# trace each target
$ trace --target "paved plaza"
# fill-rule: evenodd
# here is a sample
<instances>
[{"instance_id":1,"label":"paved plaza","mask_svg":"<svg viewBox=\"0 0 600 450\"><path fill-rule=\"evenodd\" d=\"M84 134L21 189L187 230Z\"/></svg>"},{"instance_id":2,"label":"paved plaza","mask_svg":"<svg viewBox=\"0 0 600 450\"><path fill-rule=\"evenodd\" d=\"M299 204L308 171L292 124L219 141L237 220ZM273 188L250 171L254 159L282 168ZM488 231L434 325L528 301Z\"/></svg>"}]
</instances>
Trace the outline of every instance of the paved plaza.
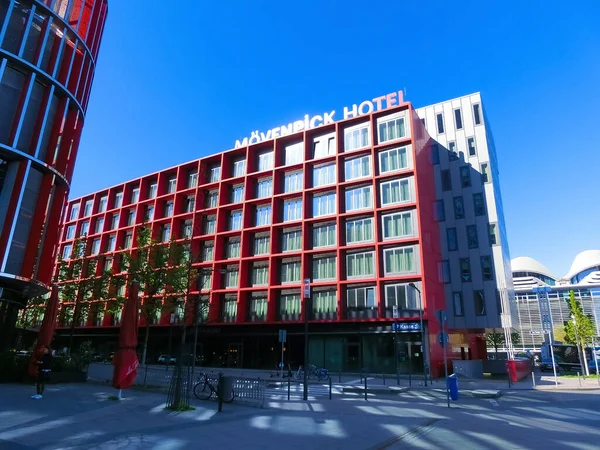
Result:
<instances>
[{"instance_id":1,"label":"paved plaza","mask_svg":"<svg viewBox=\"0 0 600 450\"><path fill-rule=\"evenodd\" d=\"M392 396L370 396L366 401L362 395L334 395L333 401L323 397L308 402L268 399L262 408L234 404L224 405L223 413L217 413L217 403L194 401L195 411L176 413L164 411L165 394L136 391L126 391L126 399L118 402L108 398L116 392L109 387L91 383L50 386L43 400L31 400L32 388L24 385L0 385L0 450L115 449L229 449L343 449L347 450L404 449L530 449L557 448L587 450L598 449L600 441L600 391L582 390L570 392L507 390L500 399L479 399L464 395L447 409L444 389L415 389Z\"/></svg>"}]
</instances>

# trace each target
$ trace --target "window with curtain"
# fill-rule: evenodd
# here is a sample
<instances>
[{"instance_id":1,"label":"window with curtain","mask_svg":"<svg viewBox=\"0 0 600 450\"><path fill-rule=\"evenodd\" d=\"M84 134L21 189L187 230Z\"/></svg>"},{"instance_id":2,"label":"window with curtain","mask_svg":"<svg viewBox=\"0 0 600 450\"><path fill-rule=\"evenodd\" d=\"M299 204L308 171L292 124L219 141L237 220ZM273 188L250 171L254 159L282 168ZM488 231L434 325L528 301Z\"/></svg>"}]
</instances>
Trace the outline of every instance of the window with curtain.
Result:
<instances>
[{"instance_id":1,"label":"window with curtain","mask_svg":"<svg viewBox=\"0 0 600 450\"><path fill-rule=\"evenodd\" d=\"M345 195L346 209L347 212L363 209L368 209L373 207L373 197L372 186L368 185L350 189L346 189Z\"/></svg>"},{"instance_id":2,"label":"window with curtain","mask_svg":"<svg viewBox=\"0 0 600 450\"><path fill-rule=\"evenodd\" d=\"M236 238L230 238L227 242L227 249L226 254L227 258L239 258L240 256L240 240Z\"/></svg>"},{"instance_id":3,"label":"window with curtain","mask_svg":"<svg viewBox=\"0 0 600 450\"><path fill-rule=\"evenodd\" d=\"M381 119L378 120L378 142L382 143L406 137L406 132L405 117L395 117L397 118Z\"/></svg>"},{"instance_id":4,"label":"window with curtain","mask_svg":"<svg viewBox=\"0 0 600 450\"><path fill-rule=\"evenodd\" d=\"M293 199L284 201L284 214L283 221L286 222L300 220L302 220L303 216L302 211L302 198Z\"/></svg>"},{"instance_id":5,"label":"window with curtain","mask_svg":"<svg viewBox=\"0 0 600 450\"><path fill-rule=\"evenodd\" d=\"M346 256L347 270L347 278L362 278L373 277L375 274L375 252L364 252L360 253L349 254Z\"/></svg>"},{"instance_id":6,"label":"window with curtain","mask_svg":"<svg viewBox=\"0 0 600 450\"><path fill-rule=\"evenodd\" d=\"M385 275L397 275L411 273L417 273L418 269L417 258L415 254L416 248L415 246L409 246L405 247L401 247L386 249L384 251L384 255Z\"/></svg>"},{"instance_id":7,"label":"window with curtain","mask_svg":"<svg viewBox=\"0 0 600 450\"><path fill-rule=\"evenodd\" d=\"M334 290L317 291L313 293L313 311L318 314L321 313L337 313L337 292L334 288Z\"/></svg>"},{"instance_id":8,"label":"window with curtain","mask_svg":"<svg viewBox=\"0 0 600 450\"><path fill-rule=\"evenodd\" d=\"M282 284L299 283L301 274L300 272L301 268L301 264L299 260L289 261L283 261L281 268L281 280Z\"/></svg>"},{"instance_id":9,"label":"window with curtain","mask_svg":"<svg viewBox=\"0 0 600 450\"><path fill-rule=\"evenodd\" d=\"M406 203L412 201L412 197L411 193L412 189L413 178L399 179L381 183L381 202L383 206Z\"/></svg>"},{"instance_id":10,"label":"window with curtain","mask_svg":"<svg viewBox=\"0 0 600 450\"><path fill-rule=\"evenodd\" d=\"M170 240L171 236L171 226L168 224L164 224L161 228L161 241L163 242L167 242Z\"/></svg>"},{"instance_id":11,"label":"window with curtain","mask_svg":"<svg viewBox=\"0 0 600 450\"><path fill-rule=\"evenodd\" d=\"M336 196L335 192L324 194L313 197L313 217L317 217L334 214L336 213Z\"/></svg>"},{"instance_id":12,"label":"window with curtain","mask_svg":"<svg viewBox=\"0 0 600 450\"><path fill-rule=\"evenodd\" d=\"M272 170L274 166L274 152L272 151L267 151L269 152L265 152L258 155L258 171L261 171Z\"/></svg>"},{"instance_id":13,"label":"window with curtain","mask_svg":"<svg viewBox=\"0 0 600 450\"><path fill-rule=\"evenodd\" d=\"M366 155L360 157L351 159L347 159L344 164L345 166L345 180L347 181L371 176L371 155Z\"/></svg>"},{"instance_id":14,"label":"window with curtain","mask_svg":"<svg viewBox=\"0 0 600 450\"><path fill-rule=\"evenodd\" d=\"M140 191L139 187L136 187L132 189L131 198L131 202L132 204L137 203L139 199L139 195Z\"/></svg>"},{"instance_id":15,"label":"window with curtain","mask_svg":"<svg viewBox=\"0 0 600 450\"><path fill-rule=\"evenodd\" d=\"M173 215L174 205L173 201L168 201L165 203L164 210L164 217L170 217Z\"/></svg>"},{"instance_id":16,"label":"window with curtain","mask_svg":"<svg viewBox=\"0 0 600 450\"><path fill-rule=\"evenodd\" d=\"M69 259L70 259L72 251L72 245L70 244L68 244L63 247L62 257L64 260ZM94 254L93 252L92 254Z\"/></svg>"},{"instance_id":17,"label":"window with curtain","mask_svg":"<svg viewBox=\"0 0 600 450\"><path fill-rule=\"evenodd\" d=\"M299 171L300 172L293 172L284 174L284 192L286 193L297 192L302 191L303 187L303 172Z\"/></svg>"},{"instance_id":18,"label":"window with curtain","mask_svg":"<svg viewBox=\"0 0 600 450\"><path fill-rule=\"evenodd\" d=\"M233 166L233 176L236 177L240 177L245 175L246 173L246 161L245 159L242 159L234 161Z\"/></svg>"},{"instance_id":19,"label":"window with curtain","mask_svg":"<svg viewBox=\"0 0 600 450\"><path fill-rule=\"evenodd\" d=\"M336 153L335 137L335 133L325 135L321 136L315 138L313 142L313 158L320 158L335 155Z\"/></svg>"},{"instance_id":20,"label":"window with curtain","mask_svg":"<svg viewBox=\"0 0 600 450\"><path fill-rule=\"evenodd\" d=\"M325 247L332 246L336 245L336 224L326 224L324 225L315 225L313 228L313 248Z\"/></svg>"},{"instance_id":21,"label":"window with curtain","mask_svg":"<svg viewBox=\"0 0 600 450\"><path fill-rule=\"evenodd\" d=\"M226 299L223 304L223 316L229 318L235 318L237 315L237 299Z\"/></svg>"},{"instance_id":22,"label":"window with curtain","mask_svg":"<svg viewBox=\"0 0 600 450\"><path fill-rule=\"evenodd\" d=\"M399 310L418 310L419 308L418 294L415 289L406 284L391 284L385 286L385 300L387 309L391 309L395 306L397 306Z\"/></svg>"},{"instance_id":23,"label":"window with curtain","mask_svg":"<svg viewBox=\"0 0 600 450\"><path fill-rule=\"evenodd\" d=\"M353 127L347 128L344 132L344 151L351 151L357 149L366 147L370 145L370 127L369 123L365 123Z\"/></svg>"},{"instance_id":24,"label":"window with curtain","mask_svg":"<svg viewBox=\"0 0 600 450\"><path fill-rule=\"evenodd\" d=\"M377 306L375 287L372 287L357 287L353 288L349 287L347 290L347 298L346 300L348 309L353 310L361 310L365 309L376 308Z\"/></svg>"},{"instance_id":25,"label":"window with curtain","mask_svg":"<svg viewBox=\"0 0 600 450\"><path fill-rule=\"evenodd\" d=\"M170 178L169 178L167 182L167 193L174 193L176 190L176 178L174 177Z\"/></svg>"},{"instance_id":26,"label":"window with curtain","mask_svg":"<svg viewBox=\"0 0 600 450\"><path fill-rule=\"evenodd\" d=\"M96 255L99 253L100 249L100 239L94 239L92 243L91 255Z\"/></svg>"},{"instance_id":27,"label":"window with curtain","mask_svg":"<svg viewBox=\"0 0 600 450\"><path fill-rule=\"evenodd\" d=\"M212 261L214 257L214 242L210 241L212 242L204 242L202 245L202 261L204 262L208 261Z\"/></svg>"},{"instance_id":28,"label":"window with curtain","mask_svg":"<svg viewBox=\"0 0 600 450\"><path fill-rule=\"evenodd\" d=\"M242 227L242 211L232 211L230 214L229 226L229 230L240 230Z\"/></svg>"},{"instance_id":29,"label":"window with curtain","mask_svg":"<svg viewBox=\"0 0 600 450\"><path fill-rule=\"evenodd\" d=\"M301 249L302 242L301 237L301 230L284 230L282 233L282 252L302 250Z\"/></svg>"},{"instance_id":30,"label":"window with curtain","mask_svg":"<svg viewBox=\"0 0 600 450\"><path fill-rule=\"evenodd\" d=\"M225 274L225 287L228 288L237 288L238 286L239 276L239 272L238 268L228 268Z\"/></svg>"},{"instance_id":31,"label":"window with curtain","mask_svg":"<svg viewBox=\"0 0 600 450\"><path fill-rule=\"evenodd\" d=\"M386 173L398 171L408 168L408 147L402 147L386 150L379 152L380 170L381 173Z\"/></svg>"},{"instance_id":32,"label":"window with curtain","mask_svg":"<svg viewBox=\"0 0 600 450\"><path fill-rule=\"evenodd\" d=\"M411 237L416 235L415 222L415 210L400 212L384 215L382 218L383 238L384 240L391 239L397 239L407 237Z\"/></svg>"},{"instance_id":33,"label":"window with curtain","mask_svg":"<svg viewBox=\"0 0 600 450\"><path fill-rule=\"evenodd\" d=\"M218 191L214 190L216 191L209 191L209 192L206 198L206 207L208 208L212 208L217 207L218 203Z\"/></svg>"},{"instance_id":34,"label":"window with curtain","mask_svg":"<svg viewBox=\"0 0 600 450\"><path fill-rule=\"evenodd\" d=\"M370 217L353 220L348 220L346 223L346 244L353 244L365 242L372 242L374 237L373 230L373 218Z\"/></svg>"},{"instance_id":35,"label":"window with curtain","mask_svg":"<svg viewBox=\"0 0 600 450\"><path fill-rule=\"evenodd\" d=\"M75 232L75 226L73 225L69 225L66 230L66 234L65 239L69 240L72 239L73 239Z\"/></svg>"},{"instance_id":36,"label":"window with curtain","mask_svg":"<svg viewBox=\"0 0 600 450\"><path fill-rule=\"evenodd\" d=\"M327 256L325 257L313 257L312 269L313 271L313 281L332 280L336 280L336 256Z\"/></svg>"},{"instance_id":37,"label":"window with curtain","mask_svg":"<svg viewBox=\"0 0 600 450\"><path fill-rule=\"evenodd\" d=\"M250 303L250 308L251 314L257 317L262 319L266 318L267 314L267 310L268 304L266 295L259 297L252 297Z\"/></svg>"},{"instance_id":38,"label":"window with curtain","mask_svg":"<svg viewBox=\"0 0 600 450\"><path fill-rule=\"evenodd\" d=\"M256 226L262 226L267 225L271 223L271 205L260 205L256 207Z\"/></svg>"},{"instance_id":39,"label":"window with curtain","mask_svg":"<svg viewBox=\"0 0 600 450\"><path fill-rule=\"evenodd\" d=\"M216 229L216 216L212 215L211 216L207 216L205 220L205 234L214 234Z\"/></svg>"},{"instance_id":40,"label":"window with curtain","mask_svg":"<svg viewBox=\"0 0 600 450\"><path fill-rule=\"evenodd\" d=\"M89 221L84 221L86 222L83 222L81 227L80 236L85 236L88 234L89 230Z\"/></svg>"},{"instance_id":41,"label":"window with curtain","mask_svg":"<svg viewBox=\"0 0 600 450\"><path fill-rule=\"evenodd\" d=\"M268 265L263 263L255 263L252 270L252 286L266 286L268 283Z\"/></svg>"},{"instance_id":42,"label":"window with curtain","mask_svg":"<svg viewBox=\"0 0 600 450\"><path fill-rule=\"evenodd\" d=\"M318 187L337 183L336 182L336 167L335 163L318 166L313 168L313 187Z\"/></svg>"},{"instance_id":43,"label":"window with curtain","mask_svg":"<svg viewBox=\"0 0 600 450\"><path fill-rule=\"evenodd\" d=\"M220 167L216 166L210 168L210 172L209 181L212 182L216 182L220 181L221 174Z\"/></svg>"},{"instance_id":44,"label":"window with curtain","mask_svg":"<svg viewBox=\"0 0 600 450\"><path fill-rule=\"evenodd\" d=\"M84 207L83 217L87 217L91 215L92 211L93 204L93 200L87 200ZM72 221L75 218L71 218Z\"/></svg>"},{"instance_id":45,"label":"window with curtain","mask_svg":"<svg viewBox=\"0 0 600 450\"><path fill-rule=\"evenodd\" d=\"M188 172L187 183L187 188L189 189L197 187L197 185L198 175L196 171L198 169L193 169Z\"/></svg>"},{"instance_id":46,"label":"window with curtain","mask_svg":"<svg viewBox=\"0 0 600 450\"><path fill-rule=\"evenodd\" d=\"M304 154L303 156L304 148L304 142L300 142L295 144L287 145L284 150L285 158L285 165L290 165L302 163L304 160Z\"/></svg>"},{"instance_id":47,"label":"window with curtain","mask_svg":"<svg viewBox=\"0 0 600 450\"><path fill-rule=\"evenodd\" d=\"M244 201L244 186L242 185L236 185L238 186L233 186L231 194L232 195L231 199L232 203L240 203Z\"/></svg>"},{"instance_id":48,"label":"window with curtain","mask_svg":"<svg viewBox=\"0 0 600 450\"><path fill-rule=\"evenodd\" d=\"M264 235L258 234L260 235L255 235L254 242L254 250L253 254L257 255L270 254L270 235Z\"/></svg>"},{"instance_id":49,"label":"window with curtain","mask_svg":"<svg viewBox=\"0 0 600 450\"><path fill-rule=\"evenodd\" d=\"M268 178L270 179L263 179L258 181L258 187L257 198L267 198L272 196L273 194L273 183L272 179Z\"/></svg>"},{"instance_id":50,"label":"window with curtain","mask_svg":"<svg viewBox=\"0 0 600 450\"><path fill-rule=\"evenodd\" d=\"M280 313L283 315L301 315L301 303L300 294L285 294L281 296L280 303Z\"/></svg>"},{"instance_id":51,"label":"window with curtain","mask_svg":"<svg viewBox=\"0 0 600 450\"><path fill-rule=\"evenodd\" d=\"M192 196L186 196L184 200L183 211L186 213L190 213L194 211L195 205L195 196L191 195Z\"/></svg>"}]
</instances>

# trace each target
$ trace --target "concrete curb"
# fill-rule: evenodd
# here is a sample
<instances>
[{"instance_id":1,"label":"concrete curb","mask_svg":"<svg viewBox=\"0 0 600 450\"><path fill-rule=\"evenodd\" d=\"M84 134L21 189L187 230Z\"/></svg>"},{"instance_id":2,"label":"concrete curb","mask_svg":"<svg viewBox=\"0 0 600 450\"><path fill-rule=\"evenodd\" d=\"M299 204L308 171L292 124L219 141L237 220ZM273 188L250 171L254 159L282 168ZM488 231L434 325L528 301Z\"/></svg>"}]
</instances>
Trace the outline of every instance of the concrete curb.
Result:
<instances>
[{"instance_id":1,"label":"concrete curb","mask_svg":"<svg viewBox=\"0 0 600 450\"><path fill-rule=\"evenodd\" d=\"M498 398L502 396L502 391L498 390L494 390L492 389L488 390L482 389L478 389L480 390L472 390L471 392L471 396L477 398Z\"/></svg>"}]
</instances>

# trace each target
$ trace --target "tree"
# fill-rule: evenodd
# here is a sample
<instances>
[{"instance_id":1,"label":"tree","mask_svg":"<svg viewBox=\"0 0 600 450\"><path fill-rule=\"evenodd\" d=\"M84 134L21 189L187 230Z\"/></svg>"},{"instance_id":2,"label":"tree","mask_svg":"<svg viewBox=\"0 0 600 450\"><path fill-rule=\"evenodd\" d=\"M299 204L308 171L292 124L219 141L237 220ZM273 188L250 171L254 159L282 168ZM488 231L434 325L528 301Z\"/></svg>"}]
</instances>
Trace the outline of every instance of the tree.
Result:
<instances>
[{"instance_id":1,"label":"tree","mask_svg":"<svg viewBox=\"0 0 600 450\"><path fill-rule=\"evenodd\" d=\"M516 332L512 332L511 335L511 341L513 345L514 346L518 346L521 342L521 338L520 333Z\"/></svg>"},{"instance_id":2,"label":"tree","mask_svg":"<svg viewBox=\"0 0 600 450\"><path fill-rule=\"evenodd\" d=\"M488 347L493 347L497 354L499 348L504 346L505 342L505 338L504 333L497 333L495 327L491 333L486 333L486 342Z\"/></svg>"},{"instance_id":3,"label":"tree","mask_svg":"<svg viewBox=\"0 0 600 450\"><path fill-rule=\"evenodd\" d=\"M591 344L595 333L593 322L590 316L585 314L584 313L580 303L576 299L574 291L570 289L569 296L569 307L572 319L565 324L564 329L566 342L573 345L577 345L581 352L580 355L581 363L585 368L586 374L590 375L587 365L587 360L585 356L584 350L587 345Z\"/></svg>"},{"instance_id":4,"label":"tree","mask_svg":"<svg viewBox=\"0 0 600 450\"><path fill-rule=\"evenodd\" d=\"M562 343L566 342L566 333L564 327L555 327L553 331L554 331L554 340Z\"/></svg>"}]
</instances>

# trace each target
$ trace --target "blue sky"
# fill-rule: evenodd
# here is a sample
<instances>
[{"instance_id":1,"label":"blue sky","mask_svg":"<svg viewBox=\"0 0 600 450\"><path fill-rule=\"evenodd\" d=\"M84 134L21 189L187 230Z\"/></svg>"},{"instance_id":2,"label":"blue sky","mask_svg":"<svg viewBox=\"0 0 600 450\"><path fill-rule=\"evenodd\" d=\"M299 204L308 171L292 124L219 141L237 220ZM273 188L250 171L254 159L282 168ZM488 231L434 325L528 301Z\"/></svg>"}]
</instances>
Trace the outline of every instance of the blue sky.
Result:
<instances>
[{"instance_id":1,"label":"blue sky","mask_svg":"<svg viewBox=\"0 0 600 450\"><path fill-rule=\"evenodd\" d=\"M496 142L511 256L531 255L560 276L566 273L574 256L583 249L600 248L598 229L600 222L598 112L600 101L600 2L593 0L577 2L577 8L566 7L563 1L462 2L336 1L271 2L265 1L179 2L177 7L154 7L142 0L112 0L71 192L74 197L209 154L227 150L253 130L264 131L307 114L320 113L405 88L406 98L417 107L481 90Z\"/></svg>"}]
</instances>

